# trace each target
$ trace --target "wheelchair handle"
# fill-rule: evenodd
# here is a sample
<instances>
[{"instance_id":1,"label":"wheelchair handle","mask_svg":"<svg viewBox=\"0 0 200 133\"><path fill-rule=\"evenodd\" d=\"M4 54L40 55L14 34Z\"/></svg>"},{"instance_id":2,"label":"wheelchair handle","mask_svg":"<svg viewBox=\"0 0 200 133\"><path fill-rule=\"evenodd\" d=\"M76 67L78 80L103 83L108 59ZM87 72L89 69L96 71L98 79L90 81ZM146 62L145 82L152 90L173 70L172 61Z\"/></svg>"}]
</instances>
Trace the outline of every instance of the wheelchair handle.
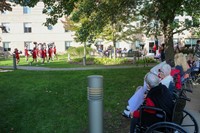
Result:
<instances>
[{"instance_id":1,"label":"wheelchair handle","mask_svg":"<svg viewBox=\"0 0 200 133\"><path fill-rule=\"evenodd\" d=\"M180 96L179 99L182 99L187 101L191 101L191 99L187 97L184 96Z\"/></svg>"},{"instance_id":2,"label":"wheelchair handle","mask_svg":"<svg viewBox=\"0 0 200 133\"><path fill-rule=\"evenodd\" d=\"M190 89L185 89L185 88L183 90L191 93L194 92Z\"/></svg>"},{"instance_id":3,"label":"wheelchair handle","mask_svg":"<svg viewBox=\"0 0 200 133\"><path fill-rule=\"evenodd\" d=\"M160 108L153 107L149 106L143 106L142 105L141 110L144 109L148 109L156 111L164 112L164 110Z\"/></svg>"}]
</instances>

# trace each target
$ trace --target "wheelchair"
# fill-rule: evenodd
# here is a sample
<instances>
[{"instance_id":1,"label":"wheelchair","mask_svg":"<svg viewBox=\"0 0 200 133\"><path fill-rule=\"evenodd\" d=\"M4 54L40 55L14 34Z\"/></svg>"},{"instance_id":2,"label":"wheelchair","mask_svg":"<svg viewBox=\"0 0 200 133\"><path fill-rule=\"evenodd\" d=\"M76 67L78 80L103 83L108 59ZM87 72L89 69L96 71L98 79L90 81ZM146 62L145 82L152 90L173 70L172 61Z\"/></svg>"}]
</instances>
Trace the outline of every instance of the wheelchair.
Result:
<instances>
[{"instance_id":1,"label":"wheelchair","mask_svg":"<svg viewBox=\"0 0 200 133\"><path fill-rule=\"evenodd\" d=\"M190 101L190 100L186 95L187 92L193 92L191 91L193 90L189 89L182 88L179 92L179 90L174 91L173 95L174 97L174 106L172 118L167 118L165 111L159 108L152 107L146 106L141 106L140 111L140 118L138 123L136 126L135 133L197 133L199 132L199 128L197 123L195 119L188 111L184 110L185 104L186 106L186 101ZM144 110L152 110L156 112L155 114L151 114ZM188 123L185 123L186 119Z\"/></svg>"}]
</instances>

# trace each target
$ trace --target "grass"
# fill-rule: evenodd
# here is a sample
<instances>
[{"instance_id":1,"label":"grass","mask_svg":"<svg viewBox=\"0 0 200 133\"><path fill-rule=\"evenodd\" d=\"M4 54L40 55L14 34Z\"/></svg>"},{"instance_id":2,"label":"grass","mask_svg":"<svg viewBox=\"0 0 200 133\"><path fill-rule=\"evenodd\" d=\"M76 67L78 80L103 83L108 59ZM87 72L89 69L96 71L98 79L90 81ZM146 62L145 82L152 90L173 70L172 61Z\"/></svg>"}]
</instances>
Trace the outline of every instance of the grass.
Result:
<instances>
[{"instance_id":1,"label":"grass","mask_svg":"<svg viewBox=\"0 0 200 133\"><path fill-rule=\"evenodd\" d=\"M75 64L71 64L68 62L67 61L67 56L65 55L60 55L58 56L59 60L50 61L50 63L46 62L44 64L40 63L43 61L40 59L39 58L39 62L35 63L35 62L31 65L33 66L48 67L57 68L55 67L64 68L75 67L79 67L80 65ZM0 66L12 66L13 64L13 59L14 58L10 57L6 59L0 59ZM19 58L21 59L20 60L19 65L22 66L30 66L30 62L32 61L32 58L30 57L28 62L25 61L25 57L23 56Z\"/></svg>"},{"instance_id":2,"label":"grass","mask_svg":"<svg viewBox=\"0 0 200 133\"><path fill-rule=\"evenodd\" d=\"M121 133L128 132L129 125L129 121L121 116L121 113L127 104L127 100L132 96L137 86L142 84L144 76L150 68L146 67L145 68L115 69L90 70L84 71L28 71L20 70L4 73L0 73L0 80L1 78L0 87L0 133L6 133L10 132L19 133L88 133L88 111L87 88L87 76L92 75L102 75L104 79L104 133Z\"/></svg>"},{"instance_id":3,"label":"grass","mask_svg":"<svg viewBox=\"0 0 200 133\"><path fill-rule=\"evenodd\" d=\"M87 57L87 65L85 66L83 66L82 59L82 58L71 57L71 58L75 58L75 62L71 63L68 61L66 53L62 55L58 55L58 60L55 59L55 60L48 62L46 61L43 65L41 58L36 64L35 62L31 64L31 66L41 67L58 68L66 68L81 67L93 67L106 65L110 64L115 65L133 65L133 61L131 57L131 59L117 58L116 60L107 58L102 58L101 60L97 60L95 61L99 63L93 64L91 64L91 57ZM13 66L13 59L10 57L6 59L1 59L0 57L0 66ZM30 66L30 63L32 60L32 58L30 57L28 62L25 61L25 57L21 55L19 65L22 66ZM137 61L137 64L144 65L144 61L141 59ZM152 59L148 59L149 62L155 64L156 62ZM123 63L119 63L122 61L124 61Z\"/></svg>"}]
</instances>

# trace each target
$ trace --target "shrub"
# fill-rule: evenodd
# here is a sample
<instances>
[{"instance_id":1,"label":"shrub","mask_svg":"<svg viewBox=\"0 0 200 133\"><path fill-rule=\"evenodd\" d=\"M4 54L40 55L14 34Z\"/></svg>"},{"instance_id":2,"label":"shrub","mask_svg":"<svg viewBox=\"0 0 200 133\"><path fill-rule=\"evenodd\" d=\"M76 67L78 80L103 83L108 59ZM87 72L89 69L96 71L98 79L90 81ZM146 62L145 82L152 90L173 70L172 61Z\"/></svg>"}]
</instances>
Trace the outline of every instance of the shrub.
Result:
<instances>
[{"instance_id":1,"label":"shrub","mask_svg":"<svg viewBox=\"0 0 200 133\"><path fill-rule=\"evenodd\" d=\"M72 56L83 57L84 55L84 47L82 46L80 47L70 47L67 51L68 55L69 53L71 57ZM88 54L90 53L94 50L92 48L86 47L86 55L90 55Z\"/></svg>"},{"instance_id":2,"label":"shrub","mask_svg":"<svg viewBox=\"0 0 200 133\"><path fill-rule=\"evenodd\" d=\"M126 64L124 63L128 62L128 60L123 58L109 59L111 58L95 58L94 63L95 64L100 65L98 64L107 65L113 65Z\"/></svg>"},{"instance_id":3,"label":"shrub","mask_svg":"<svg viewBox=\"0 0 200 133\"><path fill-rule=\"evenodd\" d=\"M109 59L111 58L97 58L87 57L86 59L86 63L89 64L104 65L114 65L125 64L129 61L127 59L123 58ZM75 58L71 60L73 61L71 62L78 63L79 63L83 61L83 58Z\"/></svg>"},{"instance_id":4,"label":"shrub","mask_svg":"<svg viewBox=\"0 0 200 133\"><path fill-rule=\"evenodd\" d=\"M147 57L146 58L140 59L136 61L136 63L141 64L145 62L148 63L156 63L156 60L152 59L154 58Z\"/></svg>"}]
</instances>

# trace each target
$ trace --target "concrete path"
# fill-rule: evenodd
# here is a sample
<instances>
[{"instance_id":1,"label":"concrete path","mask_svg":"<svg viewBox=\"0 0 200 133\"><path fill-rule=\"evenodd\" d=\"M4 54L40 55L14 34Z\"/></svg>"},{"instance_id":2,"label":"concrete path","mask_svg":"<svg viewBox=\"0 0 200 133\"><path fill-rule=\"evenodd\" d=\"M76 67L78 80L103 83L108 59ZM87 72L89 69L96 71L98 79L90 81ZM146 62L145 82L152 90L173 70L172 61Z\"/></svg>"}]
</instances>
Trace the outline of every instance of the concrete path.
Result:
<instances>
[{"instance_id":1,"label":"concrete path","mask_svg":"<svg viewBox=\"0 0 200 133\"><path fill-rule=\"evenodd\" d=\"M187 93L187 97L191 99L191 101L186 103L186 105L185 110L192 114L193 118L194 117L198 124L199 128L199 133L200 131L200 85L195 85L193 89L193 93ZM185 129L189 132L187 133L192 133L193 131L192 127L191 129ZM187 120L187 122L185 122L191 124L191 120Z\"/></svg>"},{"instance_id":2,"label":"concrete path","mask_svg":"<svg viewBox=\"0 0 200 133\"><path fill-rule=\"evenodd\" d=\"M69 68L50 68L46 67L32 66L17 66L17 69L24 70L29 70L44 71L65 71L80 70L91 70L106 69L112 69L127 68L131 68L140 67L144 67L144 65L140 65L138 66L134 65L131 65L127 66L107 66L91 67L88 66L86 67ZM5 69L13 69L13 66L0 66L0 68ZM154 65L150 65L148 66L152 66Z\"/></svg>"}]
</instances>

